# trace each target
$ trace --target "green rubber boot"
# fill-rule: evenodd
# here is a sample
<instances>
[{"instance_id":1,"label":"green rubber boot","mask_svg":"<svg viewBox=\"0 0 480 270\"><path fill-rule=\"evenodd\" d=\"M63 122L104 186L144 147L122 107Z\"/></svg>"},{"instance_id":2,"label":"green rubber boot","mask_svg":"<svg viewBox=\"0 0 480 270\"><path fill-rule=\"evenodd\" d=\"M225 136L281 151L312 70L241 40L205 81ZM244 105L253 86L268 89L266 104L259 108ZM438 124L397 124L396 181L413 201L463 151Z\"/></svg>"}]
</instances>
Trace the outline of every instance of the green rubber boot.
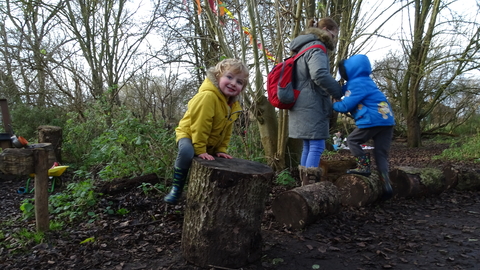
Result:
<instances>
[{"instance_id":1,"label":"green rubber boot","mask_svg":"<svg viewBox=\"0 0 480 270\"><path fill-rule=\"evenodd\" d=\"M392 189L390 181L388 172L379 172L379 177L383 184L383 191L382 200L388 200L392 198L393 196L393 189Z\"/></svg>"},{"instance_id":2,"label":"green rubber boot","mask_svg":"<svg viewBox=\"0 0 480 270\"><path fill-rule=\"evenodd\" d=\"M363 156L356 157L357 163L357 168L347 170L346 174L357 174L365 176L367 176L367 177L371 175L370 167L371 161L370 157L370 153L367 153Z\"/></svg>"},{"instance_id":3,"label":"green rubber boot","mask_svg":"<svg viewBox=\"0 0 480 270\"><path fill-rule=\"evenodd\" d=\"M185 184L189 169L183 169L176 167L175 166L174 173L174 177L172 187L170 193L168 194L164 197L164 201L169 204L173 204L173 205L177 204L179 200L181 197L183 189Z\"/></svg>"}]
</instances>

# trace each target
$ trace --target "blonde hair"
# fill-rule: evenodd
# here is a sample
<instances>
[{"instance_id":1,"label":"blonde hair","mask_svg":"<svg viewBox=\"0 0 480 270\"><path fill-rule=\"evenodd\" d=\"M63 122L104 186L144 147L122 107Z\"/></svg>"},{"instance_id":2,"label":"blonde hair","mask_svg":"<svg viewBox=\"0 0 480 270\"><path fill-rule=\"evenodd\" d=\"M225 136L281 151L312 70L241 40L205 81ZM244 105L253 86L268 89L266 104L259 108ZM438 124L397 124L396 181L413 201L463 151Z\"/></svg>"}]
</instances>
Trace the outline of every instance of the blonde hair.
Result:
<instances>
[{"instance_id":1,"label":"blonde hair","mask_svg":"<svg viewBox=\"0 0 480 270\"><path fill-rule=\"evenodd\" d=\"M229 58L223 60L216 64L216 66L210 68L209 71L210 72L214 75L217 80L227 71L229 71L235 74L240 74L245 76L245 82L243 86L242 90L245 89L245 88L248 83L249 72L248 68L242 61L238 59Z\"/></svg>"}]
</instances>

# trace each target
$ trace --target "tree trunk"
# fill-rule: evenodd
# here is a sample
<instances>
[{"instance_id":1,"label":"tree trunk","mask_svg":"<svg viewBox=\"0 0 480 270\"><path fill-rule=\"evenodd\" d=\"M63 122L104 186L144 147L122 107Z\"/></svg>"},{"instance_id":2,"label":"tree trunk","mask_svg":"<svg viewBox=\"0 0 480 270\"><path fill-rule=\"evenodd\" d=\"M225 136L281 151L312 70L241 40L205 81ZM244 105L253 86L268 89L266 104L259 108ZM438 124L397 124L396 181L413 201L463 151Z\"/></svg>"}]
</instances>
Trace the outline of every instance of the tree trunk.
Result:
<instances>
[{"instance_id":1,"label":"tree trunk","mask_svg":"<svg viewBox=\"0 0 480 270\"><path fill-rule=\"evenodd\" d=\"M418 117L417 115L412 115L408 117L407 118L407 146L413 148L417 148L421 146L421 128Z\"/></svg>"},{"instance_id":2,"label":"tree trunk","mask_svg":"<svg viewBox=\"0 0 480 270\"><path fill-rule=\"evenodd\" d=\"M340 194L337 188L333 183L325 181L320 182L295 188L284 192L278 195L272 202L272 210L277 221L281 224L297 229L301 229L322 217L339 212L340 206Z\"/></svg>"},{"instance_id":3,"label":"tree trunk","mask_svg":"<svg viewBox=\"0 0 480 270\"><path fill-rule=\"evenodd\" d=\"M359 207L367 205L372 203L378 200L382 194L382 186L377 174L373 174L369 177L367 177L355 174L344 174L335 181L335 184L339 190L341 197L341 204L345 206L350 206Z\"/></svg>"},{"instance_id":4,"label":"tree trunk","mask_svg":"<svg viewBox=\"0 0 480 270\"><path fill-rule=\"evenodd\" d=\"M182 248L186 260L200 267L218 267L239 268L252 263L260 259L262 250L261 235L261 221L274 172L270 167L256 162L238 159L229 159L217 158L213 161L194 158L191 169L189 181L182 236Z\"/></svg>"},{"instance_id":5,"label":"tree trunk","mask_svg":"<svg viewBox=\"0 0 480 270\"><path fill-rule=\"evenodd\" d=\"M392 185L394 197L419 197L433 195L438 195L447 189L446 179L441 170L433 168L424 168L402 167L395 167L390 173L390 178Z\"/></svg>"}]
</instances>

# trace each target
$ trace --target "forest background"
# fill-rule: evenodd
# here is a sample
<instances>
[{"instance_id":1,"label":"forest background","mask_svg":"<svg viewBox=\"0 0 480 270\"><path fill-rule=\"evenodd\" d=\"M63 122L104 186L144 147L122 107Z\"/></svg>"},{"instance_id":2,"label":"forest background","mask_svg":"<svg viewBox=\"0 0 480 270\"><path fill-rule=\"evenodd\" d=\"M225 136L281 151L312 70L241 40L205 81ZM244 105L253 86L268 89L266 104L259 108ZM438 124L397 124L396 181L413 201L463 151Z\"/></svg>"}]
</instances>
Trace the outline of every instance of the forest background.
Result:
<instances>
[{"instance_id":1,"label":"forest background","mask_svg":"<svg viewBox=\"0 0 480 270\"><path fill-rule=\"evenodd\" d=\"M363 53L373 59L373 78L392 103L397 121L395 136L407 138L408 147L421 147L423 136L438 134L459 135L479 140L479 60L480 38L479 1L411 0L384 1L310 0L291 1L279 0L197 0L193 1L61 0L5 0L0 3L0 97L7 99L15 133L35 143L38 125L55 125L63 128L63 162L73 167L80 180L106 180L154 173L169 180L175 155L174 129L186 109L186 105L204 79L206 69L226 57L242 58L250 68L251 80L242 98L244 112L237 124L229 151L237 157L266 163L278 171L297 166L300 149L298 141L288 139L288 111L277 110L268 103L265 91L266 75L276 63L289 56L288 44L304 27L306 21L311 18L332 17L341 27L337 51L330 53L332 77L336 74L336 63L354 54ZM347 135L354 125L345 115L336 115L332 121L332 135L339 129Z\"/></svg>"}]
</instances>

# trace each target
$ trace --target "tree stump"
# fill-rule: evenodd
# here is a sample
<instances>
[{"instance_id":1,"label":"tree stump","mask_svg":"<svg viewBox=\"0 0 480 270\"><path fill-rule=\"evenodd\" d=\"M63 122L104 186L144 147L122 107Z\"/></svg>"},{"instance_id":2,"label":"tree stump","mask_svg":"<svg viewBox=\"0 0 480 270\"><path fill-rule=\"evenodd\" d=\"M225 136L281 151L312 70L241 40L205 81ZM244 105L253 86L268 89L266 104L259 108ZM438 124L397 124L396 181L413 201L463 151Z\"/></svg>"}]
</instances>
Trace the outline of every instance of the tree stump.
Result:
<instances>
[{"instance_id":1,"label":"tree stump","mask_svg":"<svg viewBox=\"0 0 480 270\"><path fill-rule=\"evenodd\" d=\"M393 191L393 195L397 197L420 197L424 196L437 195L446 190L447 186L443 173L441 170L433 168L425 168L403 167L396 167L389 173Z\"/></svg>"},{"instance_id":2,"label":"tree stump","mask_svg":"<svg viewBox=\"0 0 480 270\"><path fill-rule=\"evenodd\" d=\"M62 144L63 140L62 129L61 127L54 126L42 125L37 128L38 132L38 142L41 143L51 143L54 151L50 152L51 156L53 153L54 157L49 157L49 161L50 160L54 159L54 162L57 161L60 163L62 162L61 151ZM52 166L53 162L49 165Z\"/></svg>"},{"instance_id":3,"label":"tree stump","mask_svg":"<svg viewBox=\"0 0 480 270\"><path fill-rule=\"evenodd\" d=\"M345 158L347 159L337 160L321 160L320 164L328 168L324 179L323 177L322 180L326 180L335 183L336 180L340 177L345 174L348 169L352 169L356 167L357 164L355 158Z\"/></svg>"},{"instance_id":4,"label":"tree stump","mask_svg":"<svg viewBox=\"0 0 480 270\"><path fill-rule=\"evenodd\" d=\"M338 189L333 183L326 181L322 181L316 183L295 188L284 192L278 195L272 202L272 210L277 221L277 222L296 229L301 229L314 222L320 218L331 214L338 213L340 206L340 195Z\"/></svg>"},{"instance_id":5,"label":"tree stump","mask_svg":"<svg viewBox=\"0 0 480 270\"><path fill-rule=\"evenodd\" d=\"M372 174L368 177L356 174L344 174L335 181L335 184L339 190L341 198L341 204L345 206L350 206L359 207L367 205L377 201L383 192L382 188L382 184L377 174Z\"/></svg>"},{"instance_id":6,"label":"tree stump","mask_svg":"<svg viewBox=\"0 0 480 270\"><path fill-rule=\"evenodd\" d=\"M261 240L261 222L274 174L273 170L266 165L255 162L239 159L229 159L217 158L213 161L194 157L190 171L182 237L182 248L186 260L200 267L216 267L239 268L256 261L261 258L262 245Z\"/></svg>"}]
</instances>

